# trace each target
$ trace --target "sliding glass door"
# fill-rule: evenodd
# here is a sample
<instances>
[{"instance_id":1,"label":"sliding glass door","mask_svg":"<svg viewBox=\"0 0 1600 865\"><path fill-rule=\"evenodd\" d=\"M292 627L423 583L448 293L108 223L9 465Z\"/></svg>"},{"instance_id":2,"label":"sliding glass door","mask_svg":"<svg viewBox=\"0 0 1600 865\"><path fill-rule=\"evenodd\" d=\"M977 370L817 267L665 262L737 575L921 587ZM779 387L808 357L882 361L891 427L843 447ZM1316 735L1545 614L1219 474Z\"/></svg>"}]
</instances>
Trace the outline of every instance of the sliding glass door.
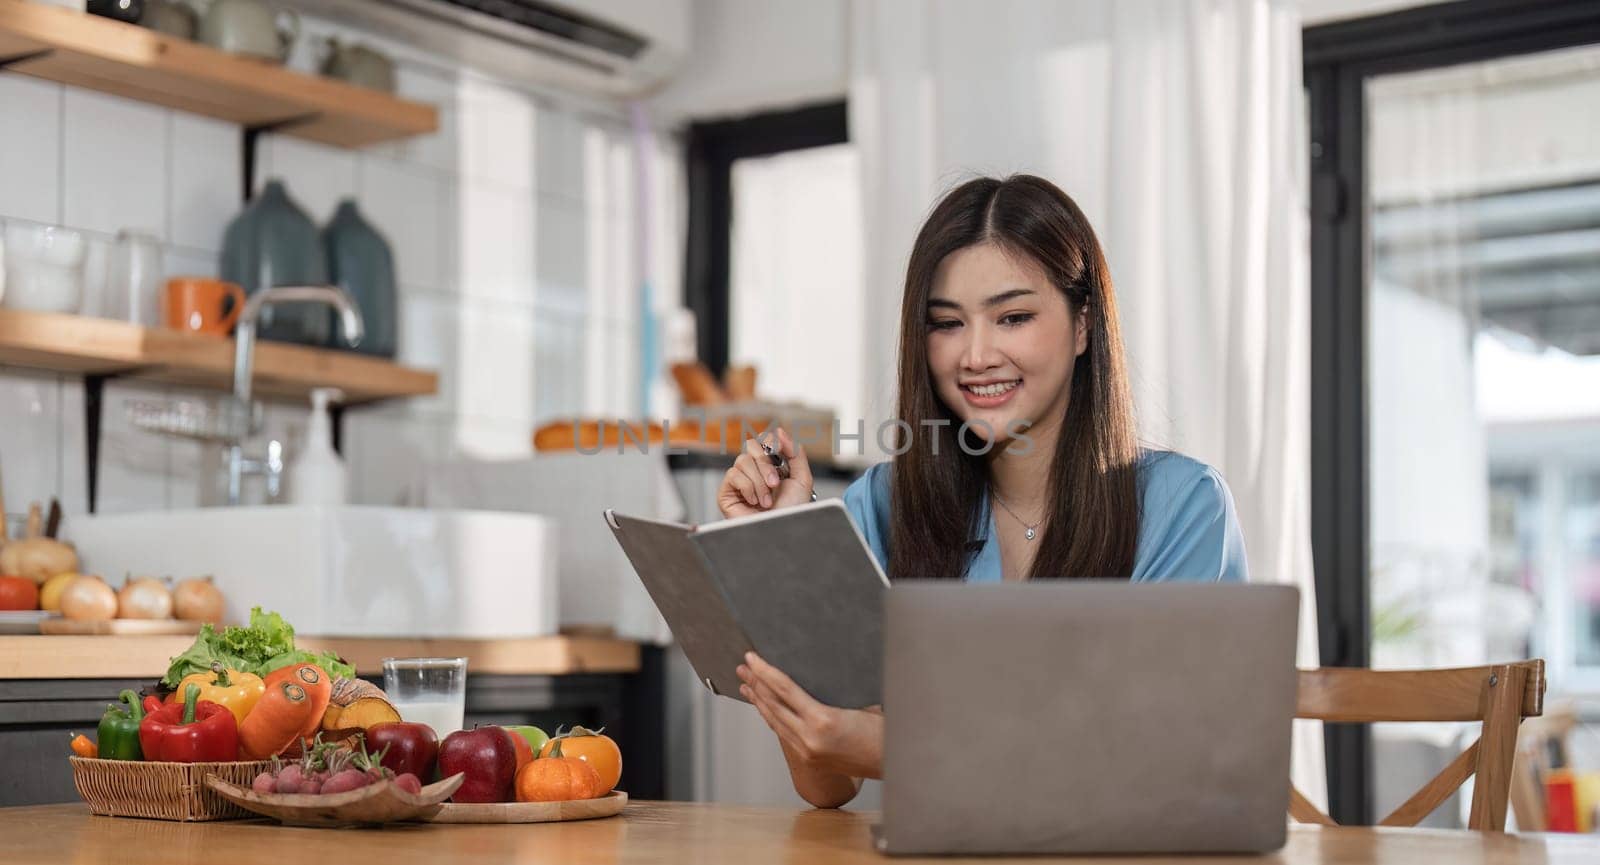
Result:
<instances>
[{"instance_id":1,"label":"sliding glass door","mask_svg":"<svg viewBox=\"0 0 1600 865\"><path fill-rule=\"evenodd\" d=\"M1589 46L1368 78L1365 198L1367 232L1368 574L1370 656L1373 667L1451 667L1536 657L1547 659L1552 695L1594 690L1600 678L1600 517L1594 504L1595 474L1600 467L1600 109L1600 47ZM1408 723L1373 729L1374 813L1388 813L1470 743L1477 731ZM1438 825L1462 825L1461 815L1447 806L1432 817Z\"/></svg>"},{"instance_id":2,"label":"sliding glass door","mask_svg":"<svg viewBox=\"0 0 1600 865\"><path fill-rule=\"evenodd\" d=\"M1306 69L1311 111L1313 183L1313 523L1324 663L1392 668L1465 666L1532 657L1547 659L1551 700L1600 691L1600 109L1600 4L1468 2L1441 4L1306 31ZM1477 735L1444 724L1329 728L1330 806L1341 821L1369 821L1385 816L1447 763ZM1465 815L1448 803L1429 822L1463 826Z\"/></svg>"}]
</instances>

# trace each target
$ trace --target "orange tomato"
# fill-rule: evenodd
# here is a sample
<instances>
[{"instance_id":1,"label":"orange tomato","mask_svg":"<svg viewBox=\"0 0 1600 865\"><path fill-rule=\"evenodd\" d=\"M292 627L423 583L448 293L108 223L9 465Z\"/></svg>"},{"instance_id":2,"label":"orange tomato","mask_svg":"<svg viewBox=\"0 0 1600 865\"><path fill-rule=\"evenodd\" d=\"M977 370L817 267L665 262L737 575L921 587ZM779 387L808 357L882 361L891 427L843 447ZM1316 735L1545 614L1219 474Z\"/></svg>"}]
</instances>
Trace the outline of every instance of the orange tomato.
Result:
<instances>
[{"instance_id":1,"label":"orange tomato","mask_svg":"<svg viewBox=\"0 0 1600 865\"><path fill-rule=\"evenodd\" d=\"M38 608L39 596L38 586L33 580L18 576L0 576L0 610L11 611L30 611Z\"/></svg>"},{"instance_id":2,"label":"orange tomato","mask_svg":"<svg viewBox=\"0 0 1600 865\"><path fill-rule=\"evenodd\" d=\"M592 765L584 760L561 756L542 756L519 769L515 778L515 797L518 802L547 802L597 798L609 792Z\"/></svg>"},{"instance_id":3,"label":"orange tomato","mask_svg":"<svg viewBox=\"0 0 1600 865\"><path fill-rule=\"evenodd\" d=\"M566 733L553 738L542 747L540 754L541 758L549 757L559 741L563 757L581 760L591 765L596 771L604 788L603 793L615 788L620 779L622 764L620 749L613 740L597 731L593 732L579 726Z\"/></svg>"}]
</instances>

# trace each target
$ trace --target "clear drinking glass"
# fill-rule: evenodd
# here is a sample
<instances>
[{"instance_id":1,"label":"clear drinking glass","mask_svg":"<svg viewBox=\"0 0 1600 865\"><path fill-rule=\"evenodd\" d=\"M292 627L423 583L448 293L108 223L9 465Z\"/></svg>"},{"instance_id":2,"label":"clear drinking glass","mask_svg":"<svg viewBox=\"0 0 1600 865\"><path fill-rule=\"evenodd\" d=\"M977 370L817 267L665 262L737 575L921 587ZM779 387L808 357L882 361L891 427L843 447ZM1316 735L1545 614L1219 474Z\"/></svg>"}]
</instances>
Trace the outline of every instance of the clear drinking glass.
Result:
<instances>
[{"instance_id":1,"label":"clear drinking glass","mask_svg":"<svg viewBox=\"0 0 1600 865\"><path fill-rule=\"evenodd\" d=\"M467 657L452 658L383 658L384 687L389 699L405 721L429 724L439 739L464 728L464 704Z\"/></svg>"},{"instance_id":2,"label":"clear drinking glass","mask_svg":"<svg viewBox=\"0 0 1600 865\"><path fill-rule=\"evenodd\" d=\"M126 230L119 233L108 255L103 309L102 316L149 327L157 326L160 316L160 294L164 275L160 240L150 235Z\"/></svg>"}]
</instances>

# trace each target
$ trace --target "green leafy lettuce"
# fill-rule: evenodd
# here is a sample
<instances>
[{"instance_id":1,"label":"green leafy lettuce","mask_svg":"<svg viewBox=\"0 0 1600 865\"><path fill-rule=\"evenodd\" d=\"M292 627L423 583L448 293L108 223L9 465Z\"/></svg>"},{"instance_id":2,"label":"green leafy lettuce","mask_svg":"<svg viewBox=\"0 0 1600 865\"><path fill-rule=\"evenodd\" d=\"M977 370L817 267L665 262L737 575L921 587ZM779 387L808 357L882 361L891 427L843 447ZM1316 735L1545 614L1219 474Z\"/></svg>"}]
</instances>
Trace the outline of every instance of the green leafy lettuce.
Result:
<instances>
[{"instance_id":1,"label":"green leafy lettuce","mask_svg":"<svg viewBox=\"0 0 1600 865\"><path fill-rule=\"evenodd\" d=\"M331 676L353 678L356 670L330 652L317 653L295 649L293 628L276 612L264 613L258 606L251 610L249 626L228 626L218 633L211 624L204 625L191 648L173 658L162 683L169 687L176 687L186 675L210 670L213 662L220 662L224 667L263 676L272 671L291 664L314 663Z\"/></svg>"}]
</instances>

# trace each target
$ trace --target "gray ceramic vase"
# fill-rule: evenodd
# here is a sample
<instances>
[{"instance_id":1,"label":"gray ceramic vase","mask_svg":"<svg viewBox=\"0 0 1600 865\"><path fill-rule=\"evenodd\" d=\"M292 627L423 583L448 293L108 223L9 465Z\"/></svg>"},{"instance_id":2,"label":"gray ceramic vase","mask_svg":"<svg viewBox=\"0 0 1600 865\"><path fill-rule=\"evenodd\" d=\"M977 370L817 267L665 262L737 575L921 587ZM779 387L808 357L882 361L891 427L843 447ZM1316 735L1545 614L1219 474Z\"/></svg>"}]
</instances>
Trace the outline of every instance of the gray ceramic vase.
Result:
<instances>
[{"instance_id":1,"label":"gray ceramic vase","mask_svg":"<svg viewBox=\"0 0 1600 865\"><path fill-rule=\"evenodd\" d=\"M361 312L366 327L364 338L354 350L363 353L393 359L397 350L398 316L396 278L391 247L379 232L363 218L353 200L345 199L339 205L332 219L322 231L322 239L332 281L354 300Z\"/></svg>"},{"instance_id":2,"label":"gray ceramic vase","mask_svg":"<svg viewBox=\"0 0 1600 865\"><path fill-rule=\"evenodd\" d=\"M263 288L290 285L326 285L329 281L325 256L318 230L309 216L290 199L281 181L272 180L229 225L225 233L221 263L221 279L240 284L250 296ZM327 344L333 335L332 322L325 305L296 303L272 305L262 310L258 331L261 338L319 346Z\"/></svg>"}]
</instances>

